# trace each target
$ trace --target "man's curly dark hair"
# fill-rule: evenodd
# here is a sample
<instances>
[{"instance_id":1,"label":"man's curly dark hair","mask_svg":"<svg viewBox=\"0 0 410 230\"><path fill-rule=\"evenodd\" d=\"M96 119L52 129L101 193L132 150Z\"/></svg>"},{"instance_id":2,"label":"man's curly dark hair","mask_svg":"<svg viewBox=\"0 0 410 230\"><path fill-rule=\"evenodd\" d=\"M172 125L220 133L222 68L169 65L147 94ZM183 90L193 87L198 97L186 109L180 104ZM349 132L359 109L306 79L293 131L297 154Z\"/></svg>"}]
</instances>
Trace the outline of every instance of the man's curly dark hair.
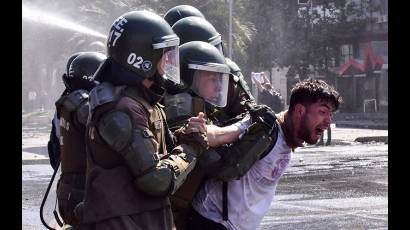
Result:
<instances>
[{"instance_id":1,"label":"man's curly dark hair","mask_svg":"<svg viewBox=\"0 0 410 230\"><path fill-rule=\"evenodd\" d=\"M330 102L333 106L335 111L337 110L340 104L343 100L339 93L332 86L327 84L325 81L321 80L308 78L304 80L297 83L291 90L289 109L289 112L292 113L296 104L301 104L305 106L308 106L312 104L317 102L322 101Z\"/></svg>"}]
</instances>

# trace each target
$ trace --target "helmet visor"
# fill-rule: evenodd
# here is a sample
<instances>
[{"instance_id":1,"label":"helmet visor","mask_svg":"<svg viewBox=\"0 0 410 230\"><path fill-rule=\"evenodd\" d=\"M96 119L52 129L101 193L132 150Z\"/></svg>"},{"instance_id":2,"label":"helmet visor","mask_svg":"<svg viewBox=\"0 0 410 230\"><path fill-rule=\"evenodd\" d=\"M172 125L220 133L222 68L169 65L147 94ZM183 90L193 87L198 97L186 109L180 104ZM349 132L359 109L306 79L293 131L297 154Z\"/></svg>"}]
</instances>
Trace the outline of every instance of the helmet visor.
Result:
<instances>
[{"instance_id":1,"label":"helmet visor","mask_svg":"<svg viewBox=\"0 0 410 230\"><path fill-rule=\"evenodd\" d=\"M163 75L164 79L168 79L178 84L180 83L180 79L179 52L179 47L177 44L176 46L168 47L164 48L163 59L163 67L164 73Z\"/></svg>"},{"instance_id":2,"label":"helmet visor","mask_svg":"<svg viewBox=\"0 0 410 230\"><path fill-rule=\"evenodd\" d=\"M192 90L206 101L211 104L218 107L222 107L226 106L227 100L228 91L229 75L228 73L207 71L208 70L201 70L197 69L194 73L193 80L191 87Z\"/></svg>"}]
</instances>

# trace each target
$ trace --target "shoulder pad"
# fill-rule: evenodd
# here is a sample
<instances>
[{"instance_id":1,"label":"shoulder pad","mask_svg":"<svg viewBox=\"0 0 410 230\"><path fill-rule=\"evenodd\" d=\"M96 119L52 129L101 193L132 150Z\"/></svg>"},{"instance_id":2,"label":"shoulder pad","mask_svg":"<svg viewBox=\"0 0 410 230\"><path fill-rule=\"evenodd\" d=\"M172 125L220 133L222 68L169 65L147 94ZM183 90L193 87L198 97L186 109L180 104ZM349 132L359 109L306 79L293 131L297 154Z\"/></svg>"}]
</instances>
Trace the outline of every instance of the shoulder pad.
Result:
<instances>
[{"instance_id":1,"label":"shoulder pad","mask_svg":"<svg viewBox=\"0 0 410 230\"><path fill-rule=\"evenodd\" d=\"M133 128L130 116L126 113L121 111L113 111L103 116L100 120L98 124L98 131L101 136L108 144L112 149L119 152L126 147L129 141L132 136L132 132Z\"/></svg>"},{"instance_id":2,"label":"shoulder pad","mask_svg":"<svg viewBox=\"0 0 410 230\"><path fill-rule=\"evenodd\" d=\"M114 101L118 98L118 89L111 84L107 82L103 82L95 87L91 90L89 95L90 99L89 101L90 103L90 111L92 111L97 107L106 103Z\"/></svg>"},{"instance_id":3,"label":"shoulder pad","mask_svg":"<svg viewBox=\"0 0 410 230\"><path fill-rule=\"evenodd\" d=\"M87 100L86 102L81 104L76 111L78 120L81 124L86 125L88 119L89 111L89 103Z\"/></svg>"},{"instance_id":4,"label":"shoulder pad","mask_svg":"<svg viewBox=\"0 0 410 230\"><path fill-rule=\"evenodd\" d=\"M89 96L87 91L85 90L80 89L73 92L68 95L61 97L56 103L56 105L60 105L62 106L70 112L72 112L76 110L80 104L87 100Z\"/></svg>"}]
</instances>

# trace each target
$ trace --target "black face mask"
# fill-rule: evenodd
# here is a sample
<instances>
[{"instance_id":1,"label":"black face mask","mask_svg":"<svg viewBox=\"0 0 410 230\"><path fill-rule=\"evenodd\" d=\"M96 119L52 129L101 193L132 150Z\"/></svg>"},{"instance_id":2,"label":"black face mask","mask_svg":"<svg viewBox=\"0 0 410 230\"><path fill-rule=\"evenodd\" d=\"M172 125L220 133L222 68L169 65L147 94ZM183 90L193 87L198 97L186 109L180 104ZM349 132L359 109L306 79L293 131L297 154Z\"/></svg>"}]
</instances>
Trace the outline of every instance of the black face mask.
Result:
<instances>
[{"instance_id":1,"label":"black face mask","mask_svg":"<svg viewBox=\"0 0 410 230\"><path fill-rule=\"evenodd\" d=\"M156 84L160 86L164 86L166 80L165 80L158 72L157 70L153 78L155 84Z\"/></svg>"},{"instance_id":2,"label":"black face mask","mask_svg":"<svg viewBox=\"0 0 410 230\"><path fill-rule=\"evenodd\" d=\"M165 79L157 72L156 72L153 78L153 82L154 82L150 88L153 92L159 95L163 95L165 92L164 83L165 85Z\"/></svg>"}]
</instances>

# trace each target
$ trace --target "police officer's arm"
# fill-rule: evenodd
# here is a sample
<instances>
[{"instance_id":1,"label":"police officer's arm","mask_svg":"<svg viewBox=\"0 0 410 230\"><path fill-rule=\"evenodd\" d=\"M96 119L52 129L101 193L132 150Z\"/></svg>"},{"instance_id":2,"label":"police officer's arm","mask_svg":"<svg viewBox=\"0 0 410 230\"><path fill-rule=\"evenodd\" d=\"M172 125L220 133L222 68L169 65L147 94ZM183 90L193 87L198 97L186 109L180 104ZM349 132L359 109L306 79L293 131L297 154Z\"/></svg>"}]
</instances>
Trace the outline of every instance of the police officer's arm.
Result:
<instances>
[{"instance_id":1,"label":"police officer's arm","mask_svg":"<svg viewBox=\"0 0 410 230\"><path fill-rule=\"evenodd\" d=\"M188 146L179 146L173 150L173 154L165 159L160 159L158 151L159 147L153 133L148 128L147 116L141 116L137 123L126 111L120 111L116 110L107 114L102 118L98 124L98 130L103 139L107 142L109 146L123 157L134 178L134 184L139 190L147 194L155 196L163 196L175 192L182 183L190 171L194 168L196 161L196 156L185 153L190 151ZM141 119L146 120L141 123ZM147 125L140 125L144 123Z\"/></svg>"},{"instance_id":2,"label":"police officer's arm","mask_svg":"<svg viewBox=\"0 0 410 230\"><path fill-rule=\"evenodd\" d=\"M232 143L224 152L222 156L222 161L220 167L216 171L211 173L210 176L225 181L237 179L244 175L261 156L268 151L270 151L276 141L276 136L274 140L273 140L268 128L259 122L255 122L251 124L251 119L247 114L241 121L227 127L207 126L207 132L209 144L210 146L214 145ZM198 125L194 126L193 121L197 120L191 118L190 120L192 127L191 131L199 130ZM191 127L189 122L187 127ZM237 138L241 136L240 139Z\"/></svg>"}]
</instances>

